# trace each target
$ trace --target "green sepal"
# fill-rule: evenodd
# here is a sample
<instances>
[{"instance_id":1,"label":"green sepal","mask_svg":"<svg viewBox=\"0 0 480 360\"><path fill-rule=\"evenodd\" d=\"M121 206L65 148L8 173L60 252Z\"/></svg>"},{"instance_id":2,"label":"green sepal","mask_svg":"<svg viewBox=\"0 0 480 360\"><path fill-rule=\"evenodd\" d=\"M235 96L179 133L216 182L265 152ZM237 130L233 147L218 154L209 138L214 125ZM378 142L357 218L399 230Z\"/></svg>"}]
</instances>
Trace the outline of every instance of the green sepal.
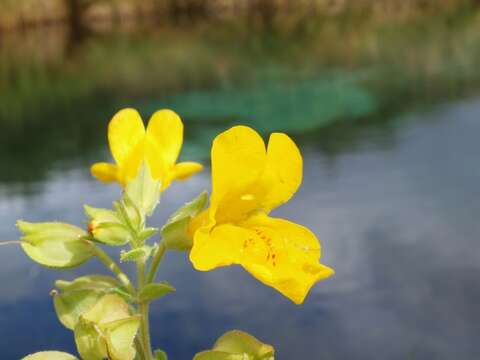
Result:
<instances>
[{"instance_id":1,"label":"green sepal","mask_svg":"<svg viewBox=\"0 0 480 360\"><path fill-rule=\"evenodd\" d=\"M150 257L154 249L154 247L153 246L143 245L143 246L128 251L122 250L120 254L120 260L121 262L132 261L141 261L139 260L145 261Z\"/></svg>"},{"instance_id":2,"label":"green sepal","mask_svg":"<svg viewBox=\"0 0 480 360\"><path fill-rule=\"evenodd\" d=\"M131 317L114 321L105 325L105 337L111 360L132 360L135 358L136 352L133 346L134 340L140 326L140 316L131 316Z\"/></svg>"},{"instance_id":3,"label":"green sepal","mask_svg":"<svg viewBox=\"0 0 480 360\"><path fill-rule=\"evenodd\" d=\"M219 338L214 345L211 351L205 351L197 354L194 358L194 360L246 360L274 360L274 348L270 345L263 343L251 335L245 332L237 330L233 330L226 333Z\"/></svg>"},{"instance_id":4,"label":"green sepal","mask_svg":"<svg viewBox=\"0 0 480 360\"><path fill-rule=\"evenodd\" d=\"M154 351L154 356L155 360L168 360L168 356L166 352L162 350L158 349Z\"/></svg>"},{"instance_id":5,"label":"green sepal","mask_svg":"<svg viewBox=\"0 0 480 360\"><path fill-rule=\"evenodd\" d=\"M81 316L75 328L75 339L77 344L77 348L83 360L101 360L108 357L111 360L134 360L136 353L133 343L140 325L140 318L137 314L131 317L128 304L120 297L114 294L109 294L104 296L86 313Z\"/></svg>"},{"instance_id":6,"label":"green sepal","mask_svg":"<svg viewBox=\"0 0 480 360\"><path fill-rule=\"evenodd\" d=\"M122 201L120 202L121 208L119 208L123 215L130 223L134 229L140 229L143 225L145 220L144 216L141 211L137 206L130 198L125 190L122 194Z\"/></svg>"},{"instance_id":7,"label":"green sepal","mask_svg":"<svg viewBox=\"0 0 480 360\"><path fill-rule=\"evenodd\" d=\"M187 203L177 210L169 219L166 224L162 227L161 231L163 242L167 249L172 250L187 251L191 249L192 245L192 238L188 231L189 224L192 218L204 210L207 204L208 198L208 193L204 191L190 202Z\"/></svg>"},{"instance_id":8,"label":"green sepal","mask_svg":"<svg viewBox=\"0 0 480 360\"><path fill-rule=\"evenodd\" d=\"M113 208L117 216L121 222L131 233L136 234L143 225L143 220L138 210L134 209L130 206L126 205L124 201L113 201Z\"/></svg>"},{"instance_id":9,"label":"green sepal","mask_svg":"<svg viewBox=\"0 0 480 360\"><path fill-rule=\"evenodd\" d=\"M102 296L119 288L120 284L112 277L100 275L91 275L78 278L72 281L56 280L55 285L61 292L55 290L51 292L53 298L55 311L61 323L67 328L73 330L77 324L81 315L90 310Z\"/></svg>"},{"instance_id":10,"label":"green sepal","mask_svg":"<svg viewBox=\"0 0 480 360\"><path fill-rule=\"evenodd\" d=\"M74 331L74 336L77 349L80 355L83 360L102 360L108 357L108 352L106 343L100 330L97 325L82 318L79 321L76 325Z\"/></svg>"},{"instance_id":11,"label":"green sepal","mask_svg":"<svg viewBox=\"0 0 480 360\"><path fill-rule=\"evenodd\" d=\"M43 352L39 352L32 354L26 356L26 357L22 358L22 360L79 360L74 356L72 355L64 352L54 351L41 351Z\"/></svg>"},{"instance_id":12,"label":"green sepal","mask_svg":"<svg viewBox=\"0 0 480 360\"><path fill-rule=\"evenodd\" d=\"M84 205L84 209L85 213L89 219L96 220L100 223L106 222L119 223L120 223L120 220L115 212L111 210L102 208L98 208L92 207L88 205Z\"/></svg>"},{"instance_id":13,"label":"green sepal","mask_svg":"<svg viewBox=\"0 0 480 360\"><path fill-rule=\"evenodd\" d=\"M177 290L173 286L166 282L162 282L160 283L151 283L146 285L141 291L139 295L139 302L147 301L151 301L157 299L166 295Z\"/></svg>"},{"instance_id":14,"label":"green sepal","mask_svg":"<svg viewBox=\"0 0 480 360\"><path fill-rule=\"evenodd\" d=\"M198 353L194 356L193 360L253 360L253 358L246 354L231 354L224 352L211 350L209 351L205 351Z\"/></svg>"},{"instance_id":15,"label":"green sepal","mask_svg":"<svg viewBox=\"0 0 480 360\"><path fill-rule=\"evenodd\" d=\"M221 336L214 345L213 349L219 351L223 351L231 353L245 353L251 355L255 359L273 359L274 353L274 348L270 345L263 343L248 333L238 330L232 330Z\"/></svg>"},{"instance_id":16,"label":"green sepal","mask_svg":"<svg viewBox=\"0 0 480 360\"><path fill-rule=\"evenodd\" d=\"M125 188L125 193L124 198L128 198L140 212L142 215L149 216L152 214L160 199L161 187L160 181L153 179L149 167L146 163L143 163L136 176L134 179L128 182Z\"/></svg>"},{"instance_id":17,"label":"green sepal","mask_svg":"<svg viewBox=\"0 0 480 360\"><path fill-rule=\"evenodd\" d=\"M57 222L33 223L17 220L17 226L24 235L20 238L22 248L27 255L34 261L46 267L59 268L69 268L81 265L93 256L88 243L86 239L88 235L83 229L69 224Z\"/></svg>"}]
</instances>

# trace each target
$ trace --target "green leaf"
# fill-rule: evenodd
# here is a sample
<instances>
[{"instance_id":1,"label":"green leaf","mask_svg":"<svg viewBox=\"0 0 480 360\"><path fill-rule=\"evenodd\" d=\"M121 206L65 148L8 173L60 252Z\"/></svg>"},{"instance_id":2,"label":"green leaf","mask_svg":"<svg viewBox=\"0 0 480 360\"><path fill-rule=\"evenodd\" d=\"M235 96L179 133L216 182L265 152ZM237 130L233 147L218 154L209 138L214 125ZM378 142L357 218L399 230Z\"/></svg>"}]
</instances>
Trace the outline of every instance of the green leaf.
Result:
<instances>
[{"instance_id":1,"label":"green leaf","mask_svg":"<svg viewBox=\"0 0 480 360\"><path fill-rule=\"evenodd\" d=\"M166 282L160 283L152 283L145 286L141 291L139 295L139 302L146 301L151 301L157 299L177 290L172 286Z\"/></svg>"},{"instance_id":2,"label":"green leaf","mask_svg":"<svg viewBox=\"0 0 480 360\"><path fill-rule=\"evenodd\" d=\"M122 250L120 254L120 258L121 262L132 261L137 261L141 260L146 261L150 256L152 254L153 248L152 246L144 245L144 246L134 249L127 251Z\"/></svg>"},{"instance_id":3,"label":"green leaf","mask_svg":"<svg viewBox=\"0 0 480 360\"><path fill-rule=\"evenodd\" d=\"M115 246L124 245L132 240L131 233L126 225L122 221L122 219L118 216L116 212L107 209L95 208L86 205L84 206L85 212L89 219L88 229L93 238L98 241L105 244Z\"/></svg>"},{"instance_id":4,"label":"green leaf","mask_svg":"<svg viewBox=\"0 0 480 360\"><path fill-rule=\"evenodd\" d=\"M168 357L166 352L162 350L158 349L154 351L154 354L155 360L168 360Z\"/></svg>"},{"instance_id":5,"label":"green leaf","mask_svg":"<svg viewBox=\"0 0 480 360\"><path fill-rule=\"evenodd\" d=\"M54 307L57 315L61 323L69 329L73 330L78 322L81 315L90 310L103 295L118 288L119 284L115 279L107 276L97 275L91 275L78 278L71 282L60 280L56 281L55 285L62 292L53 291L52 293L54 300Z\"/></svg>"},{"instance_id":6,"label":"green leaf","mask_svg":"<svg viewBox=\"0 0 480 360\"><path fill-rule=\"evenodd\" d=\"M139 235L139 239L143 242L147 239L156 234L159 230L158 228L151 227L147 227L149 228L146 228L142 231L141 231Z\"/></svg>"},{"instance_id":7,"label":"green leaf","mask_svg":"<svg viewBox=\"0 0 480 360\"><path fill-rule=\"evenodd\" d=\"M126 199L130 200L142 214L149 216L152 214L160 199L161 186L160 181L153 179L148 166L144 163L141 167L136 177L127 183L125 190Z\"/></svg>"},{"instance_id":8,"label":"green leaf","mask_svg":"<svg viewBox=\"0 0 480 360\"><path fill-rule=\"evenodd\" d=\"M162 228L161 230L163 241L167 249L184 251L189 250L192 246L192 240L191 236L188 232L188 227L191 219L205 209L208 199L208 193L204 191L190 202L187 203L176 211Z\"/></svg>"},{"instance_id":9,"label":"green leaf","mask_svg":"<svg viewBox=\"0 0 480 360\"><path fill-rule=\"evenodd\" d=\"M43 352L39 352L32 354L31 354L23 358L22 360L79 360L74 356L64 352L54 351L41 351Z\"/></svg>"},{"instance_id":10,"label":"green leaf","mask_svg":"<svg viewBox=\"0 0 480 360\"><path fill-rule=\"evenodd\" d=\"M226 333L219 338L211 351L206 351L198 353L194 358L194 360L274 360L274 348L271 346L263 343L254 337L242 331L234 330Z\"/></svg>"},{"instance_id":11,"label":"green leaf","mask_svg":"<svg viewBox=\"0 0 480 360\"><path fill-rule=\"evenodd\" d=\"M26 254L34 261L44 266L56 268L67 268L79 266L93 256L86 239L87 233L80 228L72 225L58 222L32 223L19 220L16 225L24 235L21 239L21 245Z\"/></svg>"}]
</instances>

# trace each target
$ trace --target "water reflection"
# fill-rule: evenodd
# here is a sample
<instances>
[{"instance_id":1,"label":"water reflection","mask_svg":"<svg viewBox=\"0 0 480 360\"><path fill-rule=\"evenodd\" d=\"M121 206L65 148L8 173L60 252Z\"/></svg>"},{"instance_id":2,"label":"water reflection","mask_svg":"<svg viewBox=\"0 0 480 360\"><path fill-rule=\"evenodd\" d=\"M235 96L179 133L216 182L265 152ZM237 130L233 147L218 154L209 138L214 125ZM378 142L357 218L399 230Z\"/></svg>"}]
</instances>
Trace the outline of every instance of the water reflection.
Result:
<instances>
[{"instance_id":1,"label":"water reflection","mask_svg":"<svg viewBox=\"0 0 480 360\"><path fill-rule=\"evenodd\" d=\"M152 308L153 342L167 350L173 359L190 359L193 353L212 343L218 335L230 328L244 329L275 345L281 357L287 359L311 358L332 359L352 358L425 359L473 358L480 351L476 339L480 326L477 308L480 294L477 284L480 273L480 258L476 249L480 225L477 219L480 208L478 150L480 98L392 120L391 124L397 124L395 146L379 147L379 132L363 132L364 146L342 153L333 164L329 156L310 143L303 145L305 156L305 177L303 186L294 199L275 213L311 227L323 240L324 261L337 270L336 276L316 286L303 307L297 307L269 288L262 286L239 268L222 269L207 273L194 272L185 256L177 254L168 255L160 276L179 288L175 296L167 297ZM16 359L33 350L53 348L75 351L69 332L56 322L48 292L55 277L73 278L84 271L53 272L42 269L26 259L19 249L15 247L1 250L0 345L4 359ZM1 238L14 238L16 234L11 225L16 218L78 220L81 216L81 203L88 202L96 206L108 206L118 193L118 187L96 184L88 176L84 167L66 172L52 173L47 183L33 196L13 195L0 200ZM156 217L160 223L168 215L164 209L175 207L209 186L208 177L203 174L186 183L175 184L162 200L164 205ZM87 267L102 271L99 264L91 262Z\"/></svg>"}]
</instances>

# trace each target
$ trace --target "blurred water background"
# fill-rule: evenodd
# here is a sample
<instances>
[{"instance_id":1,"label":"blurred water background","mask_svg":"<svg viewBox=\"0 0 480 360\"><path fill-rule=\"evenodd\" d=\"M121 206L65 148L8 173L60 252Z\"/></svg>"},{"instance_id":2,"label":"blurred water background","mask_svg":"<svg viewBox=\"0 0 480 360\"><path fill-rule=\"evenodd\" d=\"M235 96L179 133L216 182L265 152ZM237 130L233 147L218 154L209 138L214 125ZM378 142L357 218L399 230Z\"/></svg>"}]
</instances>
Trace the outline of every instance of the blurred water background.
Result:
<instances>
[{"instance_id":1,"label":"blurred water background","mask_svg":"<svg viewBox=\"0 0 480 360\"><path fill-rule=\"evenodd\" d=\"M480 108L480 9L478 1L456 0L306 1L110 1L0 0L0 240L15 240L19 235L13 223L19 218L35 221L59 220L82 224L84 203L107 208L119 195L119 187L99 184L88 175L91 162L110 159L105 138L107 122L118 109L129 106L138 108L146 120L158 108L174 108L186 122L186 137L182 158L207 163L212 137L235 124L250 124L267 136L272 131L285 131L297 141L304 155L304 184L295 198L274 213L309 226L322 239L323 262L337 269L334 277L314 287L304 306L296 306L271 289L263 286L240 269L232 267L205 273L195 272L184 254L168 254L159 276L177 287L177 293L152 306L153 344L166 350L173 360L191 359L194 353L209 347L220 334L232 328L244 329L276 347L279 359L475 359L480 357L480 311L480 254L478 250L480 202L480 164L479 160ZM105 271L95 260L76 270L51 271L32 263L16 245L0 248L0 359L18 359L29 353L53 348L75 353L72 334L57 322L49 294L55 279ZM164 196L154 219L160 225L174 209L209 186L209 169L185 183L175 183Z\"/></svg>"}]
</instances>

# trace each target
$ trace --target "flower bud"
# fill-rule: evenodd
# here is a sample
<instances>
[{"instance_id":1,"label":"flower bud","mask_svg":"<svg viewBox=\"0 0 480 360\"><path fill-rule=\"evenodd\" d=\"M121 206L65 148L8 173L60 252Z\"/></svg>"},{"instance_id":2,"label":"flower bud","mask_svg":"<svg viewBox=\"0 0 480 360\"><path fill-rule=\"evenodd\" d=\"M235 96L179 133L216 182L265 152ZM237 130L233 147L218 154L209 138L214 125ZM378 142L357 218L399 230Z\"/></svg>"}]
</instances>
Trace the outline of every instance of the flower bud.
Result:
<instances>
[{"instance_id":1,"label":"flower bud","mask_svg":"<svg viewBox=\"0 0 480 360\"><path fill-rule=\"evenodd\" d=\"M131 240L131 234L129 230L121 221L115 212L107 209L95 208L85 205L84 208L86 213L90 220L87 226L89 234L96 240L105 244L115 246L124 245Z\"/></svg>"}]
</instances>

